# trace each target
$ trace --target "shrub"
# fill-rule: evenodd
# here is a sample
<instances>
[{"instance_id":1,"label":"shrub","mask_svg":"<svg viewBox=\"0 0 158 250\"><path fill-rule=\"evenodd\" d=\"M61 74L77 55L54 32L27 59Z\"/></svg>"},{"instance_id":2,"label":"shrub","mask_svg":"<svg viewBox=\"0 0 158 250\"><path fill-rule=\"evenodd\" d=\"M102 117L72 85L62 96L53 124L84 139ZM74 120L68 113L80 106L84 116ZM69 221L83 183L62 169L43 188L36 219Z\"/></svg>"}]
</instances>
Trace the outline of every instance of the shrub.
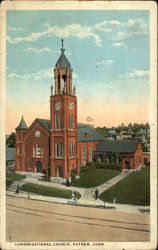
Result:
<instances>
[{"instance_id":1,"label":"shrub","mask_svg":"<svg viewBox=\"0 0 158 250\"><path fill-rule=\"evenodd\" d=\"M74 178L75 178L76 174L76 169L72 169L71 172L71 177Z\"/></svg>"}]
</instances>

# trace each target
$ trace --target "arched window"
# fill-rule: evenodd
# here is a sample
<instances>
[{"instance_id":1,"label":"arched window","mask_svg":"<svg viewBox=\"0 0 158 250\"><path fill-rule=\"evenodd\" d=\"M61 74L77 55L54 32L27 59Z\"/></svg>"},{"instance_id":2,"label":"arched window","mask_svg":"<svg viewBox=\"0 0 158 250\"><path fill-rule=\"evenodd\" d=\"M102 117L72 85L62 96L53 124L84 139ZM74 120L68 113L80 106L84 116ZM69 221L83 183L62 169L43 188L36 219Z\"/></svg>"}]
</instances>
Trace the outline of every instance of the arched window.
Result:
<instances>
[{"instance_id":1,"label":"arched window","mask_svg":"<svg viewBox=\"0 0 158 250\"><path fill-rule=\"evenodd\" d=\"M74 127L74 116L72 114L72 130Z\"/></svg>"},{"instance_id":2,"label":"arched window","mask_svg":"<svg viewBox=\"0 0 158 250\"><path fill-rule=\"evenodd\" d=\"M72 155L74 158L75 154L75 143L73 141L72 146Z\"/></svg>"},{"instance_id":3,"label":"arched window","mask_svg":"<svg viewBox=\"0 0 158 250\"><path fill-rule=\"evenodd\" d=\"M58 94L60 90L60 76L58 74Z\"/></svg>"},{"instance_id":4,"label":"arched window","mask_svg":"<svg viewBox=\"0 0 158 250\"><path fill-rule=\"evenodd\" d=\"M28 170L31 170L31 161L28 161Z\"/></svg>"},{"instance_id":5,"label":"arched window","mask_svg":"<svg viewBox=\"0 0 158 250\"><path fill-rule=\"evenodd\" d=\"M40 157L40 145L38 143L36 146L36 157Z\"/></svg>"},{"instance_id":6,"label":"arched window","mask_svg":"<svg viewBox=\"0 0 158 250\"><path fill-rule=\"evenodd\" d=\"M18 138L18 142L21 142L21 135L19 135Z\"/></svg>"},{"instance_id":7,"label":"arched window","mask_svg":"<svg viewBox=\"0 0 158 250\"><path fill-rule=\"evenodd\" d=\"M56 113L55 116L55 129L58 129L58 118Z\"/></svg>"},{"instance_id":8,"label":"arched window","mask_svg":"<svg viewBox=\"0 0 158 250\"><path fill-rule=\"evenodd\" d=\"M21 149L22 148L18 147L18 155L21 155Z\"/></svg>"},{"instance_id":9,"label":"arched window","mask_svg":"<svg viewBox=\"0 0 158 250\"><path fill-rule=\"evenodd\" d=\"M83 161L87 160L86 159L86 150L84 145L82 155Z\"/></svg>"},{"instance_id":10,"label":"arched window","mask_svg":"<svg viewBox=\"0 0 158 250\"><path fill-rule=\"evenodd\" d=\"M63 83L62 89L64 93L64 86L66 83L67 76L64 74L62 77L63 81L62 79Z\"/></svg>"},{"instance_id":11,"label":"arched window","mask_svg":"<svg viewBox=\"0 0 158 250\"><path fill-rule=\"evenodd\" d=\"M58 125L59 123L59 129L63 128L62 127L62 121L61 114L59 114L59 120Z\"/></svg>"},{"instance_id":12,"label":"arched window","mask_svg":"<svg viewBox=\"0 0 158 250\"><path fill-rule=\"evenodd\" d=\"M64 79L62 77L62 84L61 89L62 87L62 92L64 92Z\"/></svg>"},{"instance_id":13,"label":"arched window","mask_svg":"<svg viewBox=\"0 0 158 250\"><path fill-rule=\"evenodd\" d=\"M21 167L21 161L18 161L18 168L20 171Z\"/></svg>"},{"instance_id":14,"label":"arched window","mask_svg":"<svg viewBox=\"0 0 158 250\"><path fill-rule=\"evenodd\" d=\"M36 155L36 150L34 146L33 147L33 157L37 156Z\"/></svg>"},{"instance_id":15,"label":"arched window","mask_svg":"<svg viewBox=\"0 0 158 250\"><path fill-rule=\"evenodd\" d=\"M63 158L63 144L60 143L59 148L59 157Z\"/></svg>"},{"instance_id":16,"label":"arched window","mask_svg":"<svg viewBox=\"0 0 158 250\"><path fill-rule=\"evenodd\" d=\"M71 128L71 114L69 114L69 128Z\"/></svg>"},{"instance_id":17,"label":"arched window","mask_svg":"<svg viewBox=\"0 0 158 250\"><path fill-rule=\"evenodd\" d=\"M69 148L70 154L69 154L71 158L72 156L72 143L70 143Z\"/></svg>"},{"instance_id":18,"label":"arched window","mask_svg":"<svg viewBox=\"0 0 158 250\"><path fill-rule=\"evenodd\" d=\"M58 145L59 144L55 143L55 156L57 159L58 155Z\"/></svg>"},{"instance_id":19,"label":"arched window","mask_svg":"<svg viewBox=\"0 0 158 250\"><path fill-rule=\"evenodd\" d=\"M93 154L92 147L90 147L90 161L94 160L93 159Z\"/></svg>"},{"instance_id":20,"label":"arched window","mask_svg":"<svg viewBox=\"0 0 158 250\"><path fill-rule=\"evenodd\" d=\"M41 148L41 156L43 159L43 148Z\"/></svg>"}]
</instances>

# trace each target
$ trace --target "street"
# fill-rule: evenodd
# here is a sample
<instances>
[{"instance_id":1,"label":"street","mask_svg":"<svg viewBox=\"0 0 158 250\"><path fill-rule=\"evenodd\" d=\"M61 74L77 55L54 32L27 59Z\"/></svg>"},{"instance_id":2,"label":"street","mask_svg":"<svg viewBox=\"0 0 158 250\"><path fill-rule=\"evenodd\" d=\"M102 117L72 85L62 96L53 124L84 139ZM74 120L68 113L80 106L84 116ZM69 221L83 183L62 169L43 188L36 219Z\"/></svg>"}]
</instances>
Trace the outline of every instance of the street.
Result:
<instances>
[{"instance_id":1,"label":"street","mask_svg":"<svg viewBox=\"0 0 158 250\"><path fill-rule=\"evenodd\" d=\"M143 214L134 214L89 207L84 207L39 201L7 196L7 241L150 241L149 215Z\"/></svg>"}]
</instances>

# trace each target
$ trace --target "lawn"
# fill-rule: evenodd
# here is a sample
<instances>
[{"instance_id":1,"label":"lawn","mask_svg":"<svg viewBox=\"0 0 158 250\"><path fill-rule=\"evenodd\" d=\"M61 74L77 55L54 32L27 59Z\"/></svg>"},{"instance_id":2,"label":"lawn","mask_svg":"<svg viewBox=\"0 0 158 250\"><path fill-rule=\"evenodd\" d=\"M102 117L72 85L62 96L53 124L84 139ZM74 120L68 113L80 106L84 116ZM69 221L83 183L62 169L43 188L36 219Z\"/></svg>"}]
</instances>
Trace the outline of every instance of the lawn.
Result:
<instances>
[{"instance_id":1,"label":"lawn","mask_svg":"<svg viewBox=\"0 0 158 250\"><path fill-rule=\"evenodd\" d=\"M52 197L65 198L70 199L72 194L72 191L70 190L63 189L52 187L50 187L42 185L30 183L27 183L23 185L20 188L20 190L25 191L31 193L39 194L40 195ZM76 197L77 197L78 200L81 196L79 192L74 192Z\"/></svg>"},{"instance_id":2,"label":"lawn","mask_svg":"<svg viewBox=\"0 0 158 250\"><path fill-rule=\"evenodd\" d=\"M126 204L139 205L149 205L150 203L150 169L151 168L148 167L144 168L139 171L133 172L128 176L124 179L122 180L106 191L100 194L99 197L101 199L108 202L113 202L114 198L116 199L116 203Z\"/></svg>"},{"instance_id":3,"label":"lawn","mask_svg":"<svg viewBox=\"0 0 158 250\"><path fill-rule=\"evenodd\" d=\"M100 185L106 181L114 177L120 173L118 170L102 169L100 167L100 169L93 167L92 168L84 172L81 172L80 177L81 178L77 179L73 178L71 184L71 186L81 187L86 188L95 187Z\"/></svg>"},{"instance_id":4,"label":"lawn","mask_svg":"<svg viewBox=\"0 0 158 250\"><path fill-rule=\"evenodd\" d=\"M15 174L7 174L6 177L6 187L8 187L15 181L19 181L27 177L25 175Z\"/></svg>"}]
</instances>

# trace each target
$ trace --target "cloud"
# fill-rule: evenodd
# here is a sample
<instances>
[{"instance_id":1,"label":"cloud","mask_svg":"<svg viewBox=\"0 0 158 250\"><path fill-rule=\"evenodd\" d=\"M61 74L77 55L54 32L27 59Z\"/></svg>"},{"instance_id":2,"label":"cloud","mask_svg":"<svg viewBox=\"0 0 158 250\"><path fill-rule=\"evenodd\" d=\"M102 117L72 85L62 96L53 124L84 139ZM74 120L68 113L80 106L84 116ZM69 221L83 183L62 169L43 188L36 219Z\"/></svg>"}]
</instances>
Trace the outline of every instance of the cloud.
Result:
<instances>
[{"instance_id":1,"label":"cloud","mask_svg":"<svg viewBox=\"0 0 158 250\"><path fill-rule=\"evenodd\" d=\"M24 31L24 29L20 27L15 27L7 26L7 29L10 31L16 31L14 32L19 31Z\"/></svg>"},{"instance_id":2,"label":"cloud","mask_svg":"<svg viewBox=\"0 0 158 250\"><path fill-rule=\"evenodd\" d=\"M101 46L102 44L101 40L99 36L93 32L93 28L92 28L88 26L83 26L79 24L70 24L72 25L67 25L63 27L57 26L52 26L54 27L49 26L46 28L48 29L42 32L34 32L27 36L16 37L14 38L7 36L7 41L12 44L15 44L21 42L33 42L41 38L42 37L46 36L50 37L54 37L54 36L62 38L67 37L76 37L80 39L82 39L89 38L89 37L94 39L97 46Z\"/></svg>"},{"instance_id":3,"label":"cloud","mask_svg":"<svg viewBox=\"0 0 158 250\"><path fill-rule=\"evenodd\" d=\"M121 24L119 20L110 20L108 21L104 21L101 23L96 24L95 27L97 30L104 32L112 32L112 28L109 28L110 24L112 26L117 26Z\"/></svg>"},{"instance_id":4,"label":"cloud","mask_svg":"<svg viewBox=\"0 0 158 250\"><path fill-rule=\"evenodd\" d=\"M73 78L76 79L78 78L78 75L77 74L73 72Z\"/></svg>"},{"instance_id":5,"label":"cloud","mask_svg":"<svg viewBox=\"0 0 158 250\"><path fill-rule=\"evenodd\" d=\"M114 38L114 40L121 41L128 39L132 37L143 37L148 35L148 26L143 19L129 19L126 23L122 23L121 26L123 29L123 31L118 31L117 35Z\"/></svg>"},{"instance_id":6,"label":"cloud","mask_svg":"<svg viewBox=\"0 0 158 250\"><path fill-rule=\"evenodd\" d=\"M33 48L31 47L27 49L27 51L31 51L36 53L49 52L51 51L51 49L47 47L36 49L38 48Z\"/></svg>"},{"instance_id":7,"label":"cloud","mask_svg":"<svg viewBox=\"0 0 158 250\"><path fill-rule=\"evenodd\" d=\"M149 77L149 71L147 70L137 70L133 69L132 72L127 72L123 77L121 74L120 78L129 78L127 79L134 78L138 78Z\"/></svg>"},{"instance_id":8,"label":"cloud","mask_svg":"<svg viewBox=\"0 0 158 250\"><path fill-rule=\"evenodd\" d=\"M10 74L9 72L7 76L8 78L13 80L14 79L23 79L24 80L29 78L33 75L29 74L18 74L14 72L11 72Z\"/></svg>"},{"instance_id":9,"label":"cloud","mask_svg":"<svg viewBox=\"0 0 158 250\"><path fill-rule=\"evenodd\" d=\"M114 48L115 47L127 47L127 45L123 42L117 42L112 44Z\"/></svg>"},{"instance_id":10,"label":"cloud","mask_svg":"<svg viewBox=\"0 0 158 250\"><path fill-rule=\"evenodd\" d=\"M108 66L106 65L110 65L116 62L113 60L104 60L104 59L100 61L97 63L97 65L102 64Z\"/></svg>"},{"instance_id":11,"label":"cloud","mask_svg":"<svg viewBox=\"0 0 158 250\"><path fill-rule=\"evenodd\" d=\"M8 73L7 77L10 79L14 80L17 79L29 79L31 78L36 80L48 78L52 78L54 77L54 73L52 68L47 68L49 69L46 69L38 71L35 73L29 74L31 73L24 72L23 69L19 70L21 69L17 70L20 72L20 71L22 72L23 71L23 73L12 72Z\"/></svg>"},{"instance_id":12,"label":"cloud","mask_svg":"<svg viewBox=\"0 0 158 250\"><path fill-rule=\"evenodd\" d=\"M137 19L130 19L129 18L127 22L121 22L118 20L106 20L100 23L95 24L94 26L90 26L86 25L84 26L79 23L69 24L62 27L62 26L55 25L57 26L52 26L48 23L44 24L45 28L43 31L39 32L33 32L30 34L26 36L14 36L16 37L7 36L7 41L11 44L16 44L22 42L33 42L38 40L42 37L55 37L64 38L75 37L79 39L85 39L90 38L94 40L96 44L96 46L101 47L102 45L102 41L99 35L98 36L98 31L110 33L109 38L115 41L121 42L122 41L128 39L132 37L142 37L148 35L148 26L145 22L144 19L139 19L135 18ZM120 47L125 45L123 44L115 43L114 46L116 47Z\"/></svg>"}]
</instances>

